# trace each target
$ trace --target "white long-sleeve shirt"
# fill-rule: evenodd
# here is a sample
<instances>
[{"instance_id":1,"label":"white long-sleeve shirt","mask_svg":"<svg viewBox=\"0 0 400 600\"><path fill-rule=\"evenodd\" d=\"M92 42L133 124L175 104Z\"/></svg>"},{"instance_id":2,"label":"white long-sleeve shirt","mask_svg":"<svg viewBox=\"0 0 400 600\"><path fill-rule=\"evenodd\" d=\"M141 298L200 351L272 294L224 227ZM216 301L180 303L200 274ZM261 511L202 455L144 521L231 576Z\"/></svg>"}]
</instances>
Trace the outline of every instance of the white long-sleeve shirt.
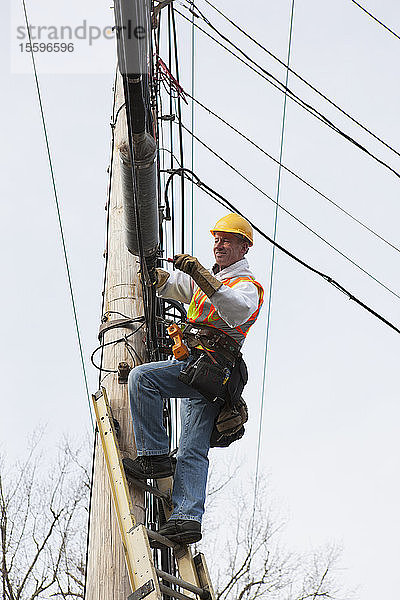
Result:
<instances>
[{"instance_id":1,"label":"white long-sleeve shirt","mask_svg":"<svg viewBox=\"0 0 400 600\"><path fill-rule=\"evenodd\" d=\"M204 315L208 314L211 307L215 307L220 317L232 328L237 327L247 322L250 317L257 309L259 302L259 290L254 283L247 281L241 281L230 287L224 285L212 295L211 299L207 298L203 310ZM189 305L198 286L190 276L176 269L170 276L166 283L158 291L158 296L177 300ZM250 270L247 258L242 259L214 274L210 268L210 273L220 281L242 277L254 277Z\"/></svg>"}]
</instances>

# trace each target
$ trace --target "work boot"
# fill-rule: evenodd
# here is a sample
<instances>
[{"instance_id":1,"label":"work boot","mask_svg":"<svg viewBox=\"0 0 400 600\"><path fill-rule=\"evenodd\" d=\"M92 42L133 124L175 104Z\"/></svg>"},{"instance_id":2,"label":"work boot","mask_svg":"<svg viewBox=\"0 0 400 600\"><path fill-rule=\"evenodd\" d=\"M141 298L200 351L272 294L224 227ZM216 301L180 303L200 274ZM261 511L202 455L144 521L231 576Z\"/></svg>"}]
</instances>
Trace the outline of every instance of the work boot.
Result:
<instances>
[{"instance_id":1,"label":"work boot","mask_svg":"<svg viewBox=\"0 0 400 600\"><path fill-rule=\"evenodd\" d=\"M162 525L158 531L159 534L164 536L175 543L184 545L193 543L198 541L202 538L201 529L201 525L199 522L192 520L170 519L163 525Z\"/></svg>"},{"instance_id":2,"label":"work boot","mask_svg":"<svg viewBox=\"0 0 400 600\"><path fill-rule=\"evenodd\" d=\"M134 461L130 458L124 458L122 462L127 475L133 478L141 480L165 478L174 475L174 466L170 456L166 455L156 455L152 456L138 456Z\"/></svg>"}]
</instances>

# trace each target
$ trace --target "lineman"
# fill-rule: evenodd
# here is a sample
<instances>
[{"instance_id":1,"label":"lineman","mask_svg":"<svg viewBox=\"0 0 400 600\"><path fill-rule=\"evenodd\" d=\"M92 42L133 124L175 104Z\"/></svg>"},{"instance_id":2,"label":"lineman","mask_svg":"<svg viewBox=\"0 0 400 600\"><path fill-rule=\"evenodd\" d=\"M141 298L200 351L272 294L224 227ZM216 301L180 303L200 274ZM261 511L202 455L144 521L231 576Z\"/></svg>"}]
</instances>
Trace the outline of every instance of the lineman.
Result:
<instances>
[{"instance_id":1,"label":"lineman","mask_svg":"<svg viewBox=\"0 0 400 600\"><path fill-rule=\"evenodd\" d=\"M158 268L157 292L161 297L174 299L189 305L184 337L191 349L189 357L180 361L174 359L143 364L132 369L129 378L129 393L138 457L134 460L128 458L123 461L128 475L138 479L162 478L174 475L172 516L158 532L178 543L187 544L201 540L201 521L204 510L208 469L208 455L211 435L223 401L237 401L244 386L243 375L243 360L239 351L250 328L257 318L263 299L263 288L254 279L245 256L253 242L252 226L238 214L231 213L221 218L213 228L215 265L210 271L204 268L195 257L185 254L174 256L174 265L177 270L171 273ZM163 422L163 398L181 398L181 432L175 470L169 454L169 442Z\"/></svg>"}]
</instances>

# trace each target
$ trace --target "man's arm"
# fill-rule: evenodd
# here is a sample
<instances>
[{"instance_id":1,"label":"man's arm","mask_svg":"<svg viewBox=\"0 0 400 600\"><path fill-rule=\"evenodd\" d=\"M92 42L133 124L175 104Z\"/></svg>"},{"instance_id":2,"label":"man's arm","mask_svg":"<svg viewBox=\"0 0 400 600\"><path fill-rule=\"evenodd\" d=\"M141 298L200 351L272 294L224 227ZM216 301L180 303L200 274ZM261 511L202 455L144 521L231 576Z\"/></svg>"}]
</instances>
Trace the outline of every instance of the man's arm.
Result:
<instances>
[{"instance_id":1,"label":"man's arm","mask_svg":"<svg viewBox=\"0 0 400 600\"><path fill-rule=\"evenodd\" d=\"M210 298L214 295L217 290L223 285L222 282L215 277L204 267L200 263L197 258L187 254L177 254L174 258L174 266L178 269L189 275L197 284L202 291Z\"/></svg>"},{"instance_id":2,"label":"man's arm","mask_svg":"<svg viewBox=\"0 0 400 600\"><path fill-rule=\"evenodd\" d=\"M158 275L158 280L160 284L159 288L157 284L157 293L160 297L173 299L188 304L191 302L194 287L194 283L191 277L183 272L175 271L173 273L169 273L161 269L157 269ZM161 277L162 273L169 275L169 277L165 276Z\"/></svg>"},{"instance_id":3,"label":"man's arm","mask_svg":"<svg viewBox=\"0 0 400 600\"><path fill-rule=\"evenodd\" d=\"M190 276L210 299L221 317L230 327L236 327L246 322L249 318L257 309L259 300L258 289L252 282L240 282L233 287L229 287L223 284L223 282L216 278L199 263L198 259L187 254L181 254L174 257L174 265Z\"/></svg>"},{"instance_id":4,"label":"man's arm","mask_svg":"<svg viewBox=\"0 0 400 600\"><path fill-rule=\"evenodd\" d=\"M219 290L214 293L212 297L212 302L221 318L231 327L237 327L245 323L257 309L259 301L259 294L257 286L251 282L240 282L231 288L226 285L222 285Z\"/></svg>"}]
</instances>

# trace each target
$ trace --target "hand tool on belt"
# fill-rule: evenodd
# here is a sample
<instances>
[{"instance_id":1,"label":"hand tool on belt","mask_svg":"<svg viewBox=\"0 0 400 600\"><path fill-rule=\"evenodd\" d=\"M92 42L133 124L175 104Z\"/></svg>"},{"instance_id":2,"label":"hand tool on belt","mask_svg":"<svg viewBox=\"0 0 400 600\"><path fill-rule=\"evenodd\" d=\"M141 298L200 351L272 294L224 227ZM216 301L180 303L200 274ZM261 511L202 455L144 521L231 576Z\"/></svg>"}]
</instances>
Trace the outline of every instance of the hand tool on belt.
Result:
<instances>
[{"instance_id":1,"label":"hand tool on belt","mask_svg":"<svg viewBox=\"0 0 400 600\"><path fill-rule=\"evenodd\" d=\"M187 323L183 330L183 335L186 342L189 347L209 350L214 351L221 355L233 364L241 357L240 347L238 343L222 331L202 324L197 324Z\"/></svg>"}]
</instances>

